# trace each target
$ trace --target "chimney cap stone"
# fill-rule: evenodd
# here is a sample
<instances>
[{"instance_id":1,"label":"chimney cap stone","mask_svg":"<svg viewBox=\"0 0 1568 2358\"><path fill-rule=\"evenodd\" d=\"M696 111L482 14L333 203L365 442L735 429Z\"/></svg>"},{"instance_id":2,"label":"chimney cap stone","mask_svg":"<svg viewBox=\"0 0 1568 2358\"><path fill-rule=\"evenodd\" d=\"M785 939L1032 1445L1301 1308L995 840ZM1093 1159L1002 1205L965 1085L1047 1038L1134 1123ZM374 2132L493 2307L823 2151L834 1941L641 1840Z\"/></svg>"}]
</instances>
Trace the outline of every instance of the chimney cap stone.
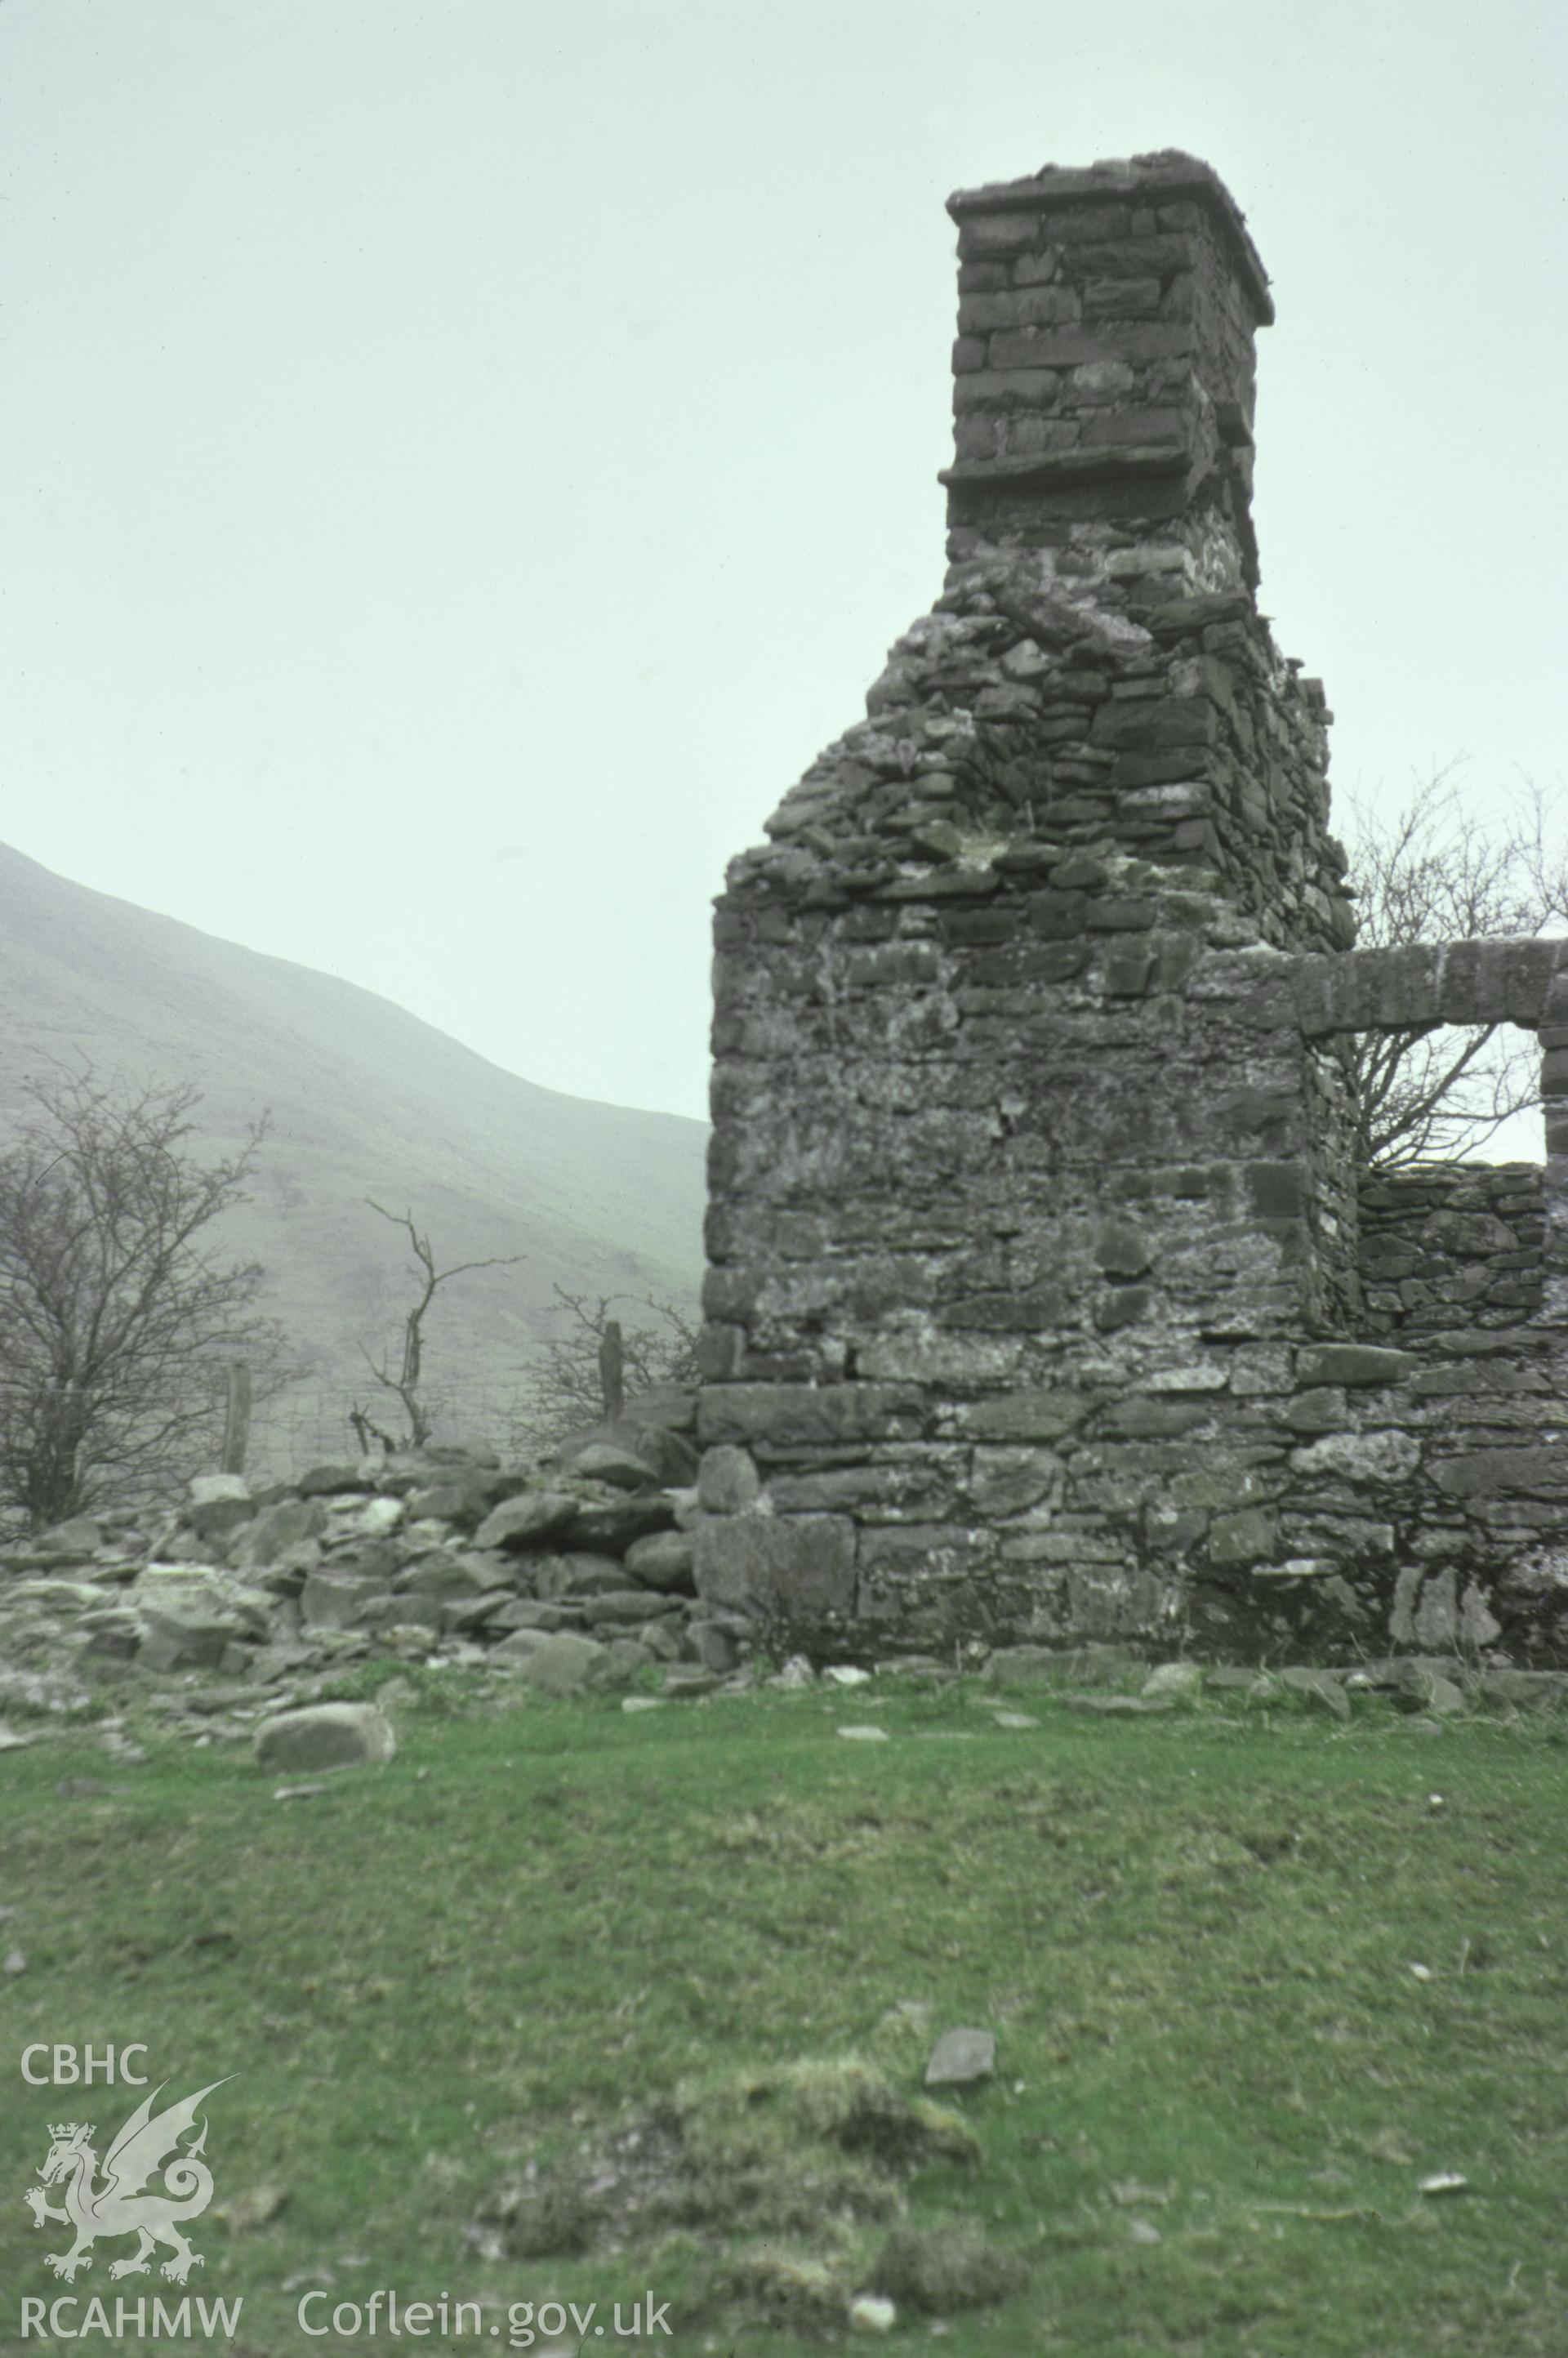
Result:
<instances>
[{"instance_id":1,"label":"chimney cap stone","mask_svg":"<svg viewBox=\"0 0 1568 2358\"><path fill-rule=\"evenodd\" d=\"M1272 325L1275 316L1267 274L1245 225L1245 215L1213 167L1184 151L1168 149L1123 159L1106 159L1080 168L1048 165L1027 178L953 192L946 207L956 222L989 212L1028 211L1077 199L1195 200L1206 204L1252 302L1259 325Z\"/></svg>"}]
</instances>

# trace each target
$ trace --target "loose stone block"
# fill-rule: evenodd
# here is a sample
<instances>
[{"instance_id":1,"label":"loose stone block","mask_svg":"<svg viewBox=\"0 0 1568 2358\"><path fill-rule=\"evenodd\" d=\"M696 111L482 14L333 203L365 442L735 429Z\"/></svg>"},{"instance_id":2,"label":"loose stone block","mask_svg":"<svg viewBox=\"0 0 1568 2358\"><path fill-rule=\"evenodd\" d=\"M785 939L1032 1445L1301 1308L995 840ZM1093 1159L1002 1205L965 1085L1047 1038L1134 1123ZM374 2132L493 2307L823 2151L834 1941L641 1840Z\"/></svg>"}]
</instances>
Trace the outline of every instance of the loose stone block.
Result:
<instances>
[{"instance_id":1,"label":"loose stone block","mask_svg":"<svg viewBox=\"0 0 1568 2358\"><path fill-rule=\"evenodd\" d=\"M997 2042L995 2034L987 2028L961 2028L948 2030L936 2041L925 2067L925 2081L926 2087L946 2087L972 2085L991 2076L995 2071Z\"/></svg>"},{"instance_id":2,"label":"loose stone block","mask_svg":"<svg viewBox=\"0 0 1568 2358\"><path fill-rule=\"evenodd\" d=\"M308 1706L281 1713L259 1723L253 1740L257 1765L267 1771L308 1772L362 1763L384 1763L394 1758L397 1743L392 1725L373 1704L340 1703Z\"/></svg>"},{"instance_id":3,"label":"loose stone block","mask_svg":"<svg viewBox=\"0 0 1568 2358\"><path fill-rule=\"evenodd\" d=\"M577 1515L581 1502L571 1494L544 1490L528 1492L503 1502L485 1519L474 1535L476 1547L520 1549L535 1545L567 1528Z\"/></svg>"}]
</instances>

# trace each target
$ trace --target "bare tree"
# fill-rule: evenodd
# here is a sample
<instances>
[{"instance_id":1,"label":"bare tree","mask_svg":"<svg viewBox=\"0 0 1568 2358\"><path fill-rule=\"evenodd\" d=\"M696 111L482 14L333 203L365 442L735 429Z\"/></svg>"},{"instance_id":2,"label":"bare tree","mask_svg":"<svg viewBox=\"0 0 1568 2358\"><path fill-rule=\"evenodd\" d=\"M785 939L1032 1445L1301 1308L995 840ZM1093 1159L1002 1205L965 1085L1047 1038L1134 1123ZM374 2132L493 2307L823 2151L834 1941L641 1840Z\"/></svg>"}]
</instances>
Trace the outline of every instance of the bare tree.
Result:
<instances>
[{"instance_id":1,"label":"bare tree","mask_svg":"<svg viewBox=\"0 0 1568 2358\"><path fill-rule=\"evenodd\" d=\"M565 1317L564 1329L546 1341L529 1375L514 1416L522 1436L539 1446L600 1421L613 1396L625 1397L665 1386L687 1387L697 1383L696 1322L674 1303L649 1296L614 1294L595 1299L570 1293L557 1283L553 1289ZM648 1315L624 1322L611 1314L619 1303Z\"/></svg>"},{"instance_id":2,"label":"bare tree","mask_svg":"<svg viewBox=\"0 0 1568 2358\"><path fill-rule=\"evenodd\" d=\"M189 1150L200 1093L194 1087L141 1087L103 1081L89 1066L23 1083L29 1106L0 1161L0 1503L38 1529L97 1505L149 1503L218 1454L230 1365L241 1359L265 1371L281 1369L281 1330L253 1309L264 1275L259 1266L216 1262L208 1256L207 1230L240 1200L267 1125L253 1123L238 1153L203 1164Z\"/></svg>"},{"instance_id":3,"label":"bare tree","mask_svg":"<svg viewBox=\"0 0 1568 2358\"><path fill-rule=\"evenodd\" d=\"M1484 821L1468 803L1452 764L1416 783L1401 806L1384 817L1361 797L1349 796L1353 884L1359 901L1359 947L1541 934L1568 925L1568 847L1563 838L1561 799L1527 782L1497 816ZM1509 1025L1468 1028L1444 1026L1357 1036L1349 1052L1359 1109L1359 1155L1367 1166L1390 1168L1474 1152L1507 1120L1540 1100L1539 1050Z\"/></svg>"},{"instance_id":4,"label":"bare tree","mask_svg":"<svg viewBox=\"0 0 1568 2358\"><path fill-rule=\"evenodd\" d=\"M357 1401L348 1415L362 1451L369 1452L373 1439L387 1451L424 1447L434 1427L420 1395L424 1347L423 1323L439 1288L455 1277L473 1270L515 1265L523 1256L500 1257L473 1260L438 1271L428 1236L419 1232L409 1211L399 1217L367 1197L371 1208L407 1234L420 1288L418 1298L405 1317L401 1357L395 1376L384 1359L377 1363L361 1345L362 1354L377 1383L398 1399L408 1426L402 1435L392 1434L373 1422L363 1405Z\"/></svg>"}]
</instances>

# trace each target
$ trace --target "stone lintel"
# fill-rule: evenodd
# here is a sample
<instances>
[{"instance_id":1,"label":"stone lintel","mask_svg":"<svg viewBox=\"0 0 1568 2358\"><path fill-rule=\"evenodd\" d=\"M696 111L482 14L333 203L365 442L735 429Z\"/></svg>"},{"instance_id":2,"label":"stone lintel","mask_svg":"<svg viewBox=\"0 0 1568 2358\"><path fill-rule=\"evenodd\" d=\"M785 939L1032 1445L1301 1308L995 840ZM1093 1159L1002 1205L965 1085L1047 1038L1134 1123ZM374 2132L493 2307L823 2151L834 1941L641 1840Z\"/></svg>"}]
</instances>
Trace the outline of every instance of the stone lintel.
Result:
<instances>
[{"instance_id":1,"label":"stone lintel","mask_svg":"<svg viewBox=\"0 0 1568 2358\"><path fill-rule=\"evenodd\" d=\"M1304 1036L1318 1037L1336 1033L1431 1028L1439 1024L1514 1023L1528 1030L1541 1027L1553 983L1568 971L1568 939L1508 936L1443 944L1422 944L1300 957L1293 961L1292 983L1297 1022Z\"/></svg>"}]
</instances>

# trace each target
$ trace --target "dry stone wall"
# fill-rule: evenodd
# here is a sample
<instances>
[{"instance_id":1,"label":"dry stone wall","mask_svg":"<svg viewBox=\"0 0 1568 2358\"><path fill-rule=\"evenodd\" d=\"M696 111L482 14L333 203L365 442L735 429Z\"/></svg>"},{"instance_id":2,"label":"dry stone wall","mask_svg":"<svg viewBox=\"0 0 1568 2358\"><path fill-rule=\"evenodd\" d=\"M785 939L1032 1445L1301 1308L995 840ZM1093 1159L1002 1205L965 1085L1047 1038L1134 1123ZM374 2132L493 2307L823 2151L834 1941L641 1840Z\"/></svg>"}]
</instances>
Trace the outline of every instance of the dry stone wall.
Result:
<instances>
[{"instance_id":1,"label":"dry stone wall","mask_svg":"<svg viewBox=\"0 0 1568 2358\"><path fill-rule=\"evenodd\" d=\"M935 609L899 641L860 721L826 752L731 870L716 917L714 1065L696 1579L705 1598L796 1643L925 1646L1119 1639L1233 1653L1385 1648L1407 1625L1539 1654L1559 1643L1550 1601L1503 1610L1523 1531L1537 1558L1557 1540L1552 1163L1545 1175L1541 1317L1477 1330L1462 1308L1412 1343L1413 1299L1392 1347L1378 1253L1395 1251L1398 1208L1357 1188L1346 1042L1358 1028L1504 1017L1533 1026L1568 1070L1555 945L1465 945L1421 954L1357 954L1343 853L1328 831L1325 706L1257 613L1249 499L1253 330L1273 316L1261 270L1233 202L1206 166L1165 155L956 196L961 261L948 579ZM1510 1521L1495 1509L1517 1490L1535 1505ZM1492 1271L1498 1311L1520 1273Z\"/></svg>"},{"instance_id":2,"label":"dry stone wall","mask_svg":"<svg viewBox=\"0 0 1568 2358\"><path fill-rule=\"evenodd\" d=\"M1543 1294L1545 1224L1543 1174L1531 1164L1432 1163L1414 1170L1363 1174L1358 1190L1359 1260L1364 1304L1363 1331L1395 1341L1453 1325L1457 1317L1472 1327L1508 1328L1540 1321Z\"/></svg>"}]
</instances>

